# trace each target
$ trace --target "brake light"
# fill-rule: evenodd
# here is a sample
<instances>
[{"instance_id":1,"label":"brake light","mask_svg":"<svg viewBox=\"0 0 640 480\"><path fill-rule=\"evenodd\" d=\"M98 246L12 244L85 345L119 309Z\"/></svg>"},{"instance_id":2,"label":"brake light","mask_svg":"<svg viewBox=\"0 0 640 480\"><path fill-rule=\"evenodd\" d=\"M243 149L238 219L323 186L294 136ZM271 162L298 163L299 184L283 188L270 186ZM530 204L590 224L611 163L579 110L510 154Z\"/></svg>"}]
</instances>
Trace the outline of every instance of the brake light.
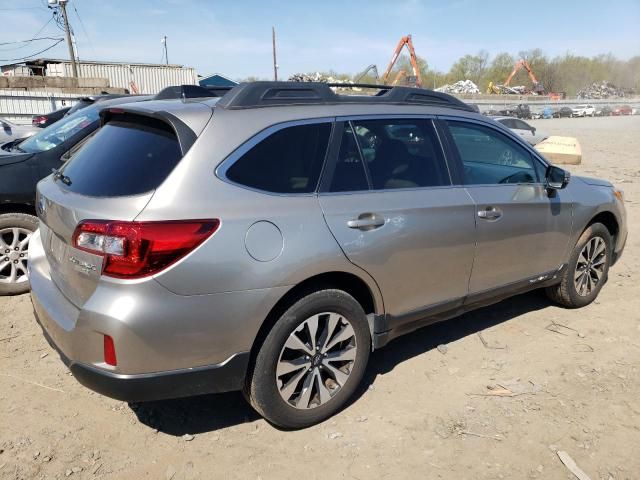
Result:
<instances>
[{"instance_id":1,"label":"brake light","mask_svg":"<svg viewBox=\"0 0 640 480\"><path fill-rule=\"evenodd\" d=\"M72 242L76 248L104 257L102 273L107 276L128 279L139 278L155 274L171 265L189 253L215 232L219 225L219 219L191 220L148 222L134 222L87 220L78 224L73 235Z\"/></svg>"}]
</instances>

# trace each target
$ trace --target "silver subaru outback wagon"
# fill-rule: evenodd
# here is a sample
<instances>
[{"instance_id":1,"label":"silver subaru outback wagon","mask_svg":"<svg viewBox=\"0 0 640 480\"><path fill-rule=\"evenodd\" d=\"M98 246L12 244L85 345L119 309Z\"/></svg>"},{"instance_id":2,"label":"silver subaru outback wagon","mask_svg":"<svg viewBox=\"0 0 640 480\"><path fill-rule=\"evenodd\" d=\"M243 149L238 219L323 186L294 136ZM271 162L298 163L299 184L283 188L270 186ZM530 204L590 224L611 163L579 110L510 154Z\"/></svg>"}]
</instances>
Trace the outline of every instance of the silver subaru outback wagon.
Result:
<instances>
[{"instance_id":1,"label":"silver subaru outback wagon","mask_svg":"<svg viewBox=\"0 0 640 480\"><path fill-rule=\"evenodd\" d=\"M28 265L35 313L46 337L81 384L116 399L142 401L242 389L254 408L273 424L297 429L322 421L343 407L362 379L370 353L399 335L524 291L544 287L553 300L571 309L591 303L607 280L608 270L622 253L627 234L623 194L606 181L573 176L546 161L515 134L450 96L426 90L384 86L375 96L336 95L327 85L260 82L239 85L220 99L150 101L102 110L100 131L58 173L39 182L37 204L41 227L31 240Z\"/></svg>"}]
</instances>

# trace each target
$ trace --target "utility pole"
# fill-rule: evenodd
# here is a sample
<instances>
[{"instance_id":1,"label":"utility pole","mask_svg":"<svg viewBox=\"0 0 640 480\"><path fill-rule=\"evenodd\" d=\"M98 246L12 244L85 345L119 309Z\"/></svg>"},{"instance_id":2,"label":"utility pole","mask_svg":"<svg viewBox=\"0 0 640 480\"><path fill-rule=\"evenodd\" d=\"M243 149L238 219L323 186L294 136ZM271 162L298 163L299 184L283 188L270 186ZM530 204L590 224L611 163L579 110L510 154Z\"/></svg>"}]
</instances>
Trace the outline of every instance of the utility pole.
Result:
<instances>
[{"instance_id":1,"label":"utility pole","mask_svg":"<svg viewBox=\"0 0 640 480\"><path fill-rule=\"evenodd\" d=\"M273 58L274 80L278 82L278 69L276 53L276 40L275 27L272 27L272 40Z\"/></svg>"},{"instance_id":2,"label":"utility pole","mask_svg":"<svg viewBox=\"0 0 640 480\"><path fill-rule=\"evenodd\" d=\"M63 17L65 28L66 39L69 51L71 61L73 77L78 78L78 73L75 55L71 37L71 30L69 24L68 17L66 9L66 5L69 0L57 0Z\"/></svg>"},{"instance_id":3,"label":"utility pole","mask_svg":"<svg viewBox=\"0 0 640 480\"><path fill-rule=\"evenodd\" d=\"M168 59L167 40L167 35L163 36L162 42L164 46L164 56L166 61L166 65L168 65L169 64Z\"/></svg>"}]
</instances>

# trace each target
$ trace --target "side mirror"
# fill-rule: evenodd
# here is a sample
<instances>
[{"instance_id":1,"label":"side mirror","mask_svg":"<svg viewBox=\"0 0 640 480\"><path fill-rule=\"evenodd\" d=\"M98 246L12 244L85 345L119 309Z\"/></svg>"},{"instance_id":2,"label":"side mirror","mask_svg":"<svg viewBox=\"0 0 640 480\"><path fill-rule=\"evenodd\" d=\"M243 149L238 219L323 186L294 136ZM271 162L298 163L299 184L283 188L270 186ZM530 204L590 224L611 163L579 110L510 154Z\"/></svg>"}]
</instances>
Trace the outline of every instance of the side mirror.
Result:
<instances>
[{"instance_id":1,"label":"side mirror","mask_svg":"<svg viewBox=\"0 0 640 480\"><path fill-rule=\"evenodd\" d=\"M570 173L567 171L558 167L552 165L548 167L546 174L546 184L547 188L555 190L562 189L566 187L569 182L570 178Z\"/></svg>"},{"instance_id":2,"label":"side mirror","mask_svg":"<svg viewBox=\"0 0 640 480\"><path fill-rule=\"evenodd\" d=\"M531 127L531 132L534 136L536 132L536 128L535 127Z\"/></svg>"}]
</instances>

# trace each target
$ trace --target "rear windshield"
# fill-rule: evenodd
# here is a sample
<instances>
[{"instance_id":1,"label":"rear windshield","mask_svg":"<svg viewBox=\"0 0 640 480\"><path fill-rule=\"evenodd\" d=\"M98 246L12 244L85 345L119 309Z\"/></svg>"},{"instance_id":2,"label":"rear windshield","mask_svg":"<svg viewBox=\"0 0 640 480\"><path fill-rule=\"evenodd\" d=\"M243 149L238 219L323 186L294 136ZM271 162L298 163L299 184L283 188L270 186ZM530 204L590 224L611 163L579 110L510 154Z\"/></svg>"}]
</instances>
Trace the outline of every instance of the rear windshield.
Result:
<instances>
[{"instance_id":1,"label":"rear windshield","mask_svg":"<svg viewBox=\"0 0 640 480\"><path fill-rule=\"evenodd\" d=\"M64 175L64 187L73 192L85 195L102 197L129 196L145 193L155 189L163 182L180 160L182 156L178 141L172 129L165 123L157 120L123 115L121 119L111 121L101 128L96 134L65 166L62 171Z\"/></svg>"}]
</instances>

